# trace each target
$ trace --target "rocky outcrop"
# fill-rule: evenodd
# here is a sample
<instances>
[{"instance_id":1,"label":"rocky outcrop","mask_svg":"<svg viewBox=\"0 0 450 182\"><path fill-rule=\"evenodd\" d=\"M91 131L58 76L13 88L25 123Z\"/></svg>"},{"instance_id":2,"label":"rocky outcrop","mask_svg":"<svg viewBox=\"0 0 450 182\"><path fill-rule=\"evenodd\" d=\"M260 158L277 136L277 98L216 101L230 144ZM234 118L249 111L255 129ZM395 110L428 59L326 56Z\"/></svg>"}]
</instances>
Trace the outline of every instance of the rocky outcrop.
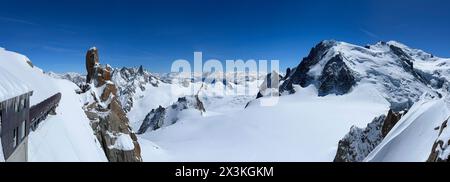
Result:
<instances>
[{"instance_id":1,"label":"rocky outcrop","mask_svg":"<svg viewBox=\"0 0 450 182\"><path fill-rule=\"evenodd\" d=\"M90 64L95 63L92 65L86 65L86 68L91 69L89 76L84 76L77 73L73 73L57 74L52 72L46 73L50 76L55 78L68 80L76 84L80 88L75 91L79 94L87 92L91 87L91 82L95 86L99 87L106 84L108 91L112 89L107 83L111 81L115 86L116 90L114 95L118 97L124 111L129 112L133 106L135 98L143 95L136 96L137 93L145 91L147 87L158 87L159 83L162 82L160 78L150 73L141 66L137 68L129 68L125 67L118 69L111 68L111 66L107 65L103 68L99 67L99 63L98 60L93 58L98 57L98 50L91 49L88 54L90 58L97 61L85 61ZM102 97L103 99L109 95L105 93ZM189 86L189 82L186 82L185 87Z\"/></svg>"},{"instance_id":2,"label":"rocky outcrop","mask_svg":"<svg viewBox=\"0 0 450 182\"><path fill-rule=\"evenodd\" d=\"M179 114L184 110L192 108L198 110L202 115L206 111L203 105L198 96L192 96L190 97L183 97L179 98L177 102L176 102L170 106L165 108L161 106L155 109L152 109L147 115L143 121L138 131L138 134L142 134L148 131L151 131L174 124L179 120Z\"/></svg>"},{"instance_id":3,"label":"rocky outcrop","mask_svg":"<svg viewBox=\"0 0 450 182\"><path fill-rule=\"evenodd\" d=\"M88 74L86 80L86 85L89 85L82 94L85 94L85 98L87 99L83 108L87 116L91 121L91 125L97 137L101 144L109 161L114 162L138 162L142 161L140 151L140 146L135 135L129 125L129 121L118 99L118 90L116 86L111 80L111 76L112 68L108 65L102 67L99 63L98 56L98 52L96 48L91 48L88 52L86 58L86 66Z\"/></svg>"},{"instance_id":4,"label":"rocky outcrop","mask_svg":"<svg viewBox=\"0 0 450 182\"><path fill-rule=\"evenodd\" d=\"M162 127L165 121L166 111L166 110L164 107L160 106L158 108L154 109L152 109L150 113L147 114L143 122L138 131L138 134L142 134L146 132L148 130L156 130Z\"/></svg>"},{"instance_id":5,"label":"rocky outcrop","mask_svg":"<svg viewBox=\"0 0 450 182\"><path fill-rule=\"evenodd\" d=\"M337 95L342 95L351 92L353 88L359 85L369 85L381 93L391 105L392 110L399 111L407 109L425 93L430 93L436 96L441 97L448 93L449 89L448 84L449 73L444 69L428 69L432 67L438 68L447 64L445 59L435 57L418 49L412 49L400 43L394 41L384 42L378 42L377 44L364 47L347 43L330 40L326 40L321 42L311 49L307 57L303 58L301 62L295 67L286 71L286 76L281 80L279 90L281 94L291 94L295 92L293 85L298 85L302 87L314 86L317 90L318 96ZM438 93L441 91L446 93Z\"/></svg>"},{"instance_id":6,"label":"rocky outcrop","mask_svg":"<svg viewBox=\"0 0 450 182\"><path fill-rule=\"evenodd\" d=\"M291 74L291 68L287 68L286 71L285 75L282 79L284 80L288 78Z\"/></svg>"},{"instance_id":7,"label":"rocky outcrop","mask_svg":"<svg viewBox=\"0 0 450 182\"><path fill-rule=\"evenodd\" d=\"M283 78L284 82L279 86L280 93L284 92L293 93L295 92L292 85L295 84L304 87L314 84L318 89L319 96L324 96L330 94L342 95L348 93L352 87L356 84L356 79L353 72L348 67L344 61L344 56L340 54L335 55L327 60L318 79L309 73L325 56L329 52L332 47L338 44L334 41L322 41L311 50L308 56L304 58L298 66L292 70L288 69L285 77Z\"/></svg>"},{"instance_id":8,"label":"rocky outcrop","mask_svg":"<svg viewBox=\"0 0 450 182\"><path fill-rule=\"evenodd\" d=\"M406 111L396 112L394 112L391 108L388 112L388 113L385 120L384 119L383 125L381 131L382 137L384 138L395 125L401 118L403 116L406 114Z\"/></svg>"},{"instance_id":9,"label":"rocky outcrop","mask_svg":"<svg viewBox=\"0 0 450 182\"><path fill-rule=\"evenodd\" d=\"M111 76L112 68L108 64L104 67L106 68L97 67L96 72L96 74L94 76L96 82L96 86L103 86L107 81L111 81Z\"/></svg>"},{"instance_id":10,"label":"rocky outcrop","mask_svg":"<svg viewBox=\"0 0 450 182\"><path fill-rule=\"evenodd\" d=\"M100 65L99 62L99 58L98 49L94 47L90 49L89 49L86 55L86 68L87 72L86 81L87 84L94 82L95 86L99 87L105 84L107 82L105 81L110 81L111 79L112 68L108 65L106 65L103 69Z\"/></svg>"},{"instance_id":11,"label":"rocky outcrop","mask_svg":"<svg viewBox=\"0 0 450 182\"><path fill-rule=\"evenodd\" d=\"M256 98L257 99L261 97L267 96L270 95L274 96L275 95L279 95L278 89L280 80L283 78L280 74L274 71L273 72L268 74L259 88L259 91ZM275 92L277 93L274 93Z\"/></svg>"},{"instance_id":12,"label":"rocky outcrop","mask_svg":"<svg viewBox=\"0 0 450 182\"><path fill-rule=\"evenodd\" d=\"M414 69L414 67L413 58L412 58L406 53L401 48L394 45L389 45L389 47L394 54L399 58L398 60L402 66L404 70L405 71L410 73L421 82L425 84L429 84L429 81L426 79Z\"/></svg>"},{"instance_id":13,"label":"rocky outcrop","mask_svg":"<svg viewBox=\"0 0 450 182\"><path fill-rule=\"evenodd\" d=\"M376 118L370 123L364 129L353 126L350 131L343 139L339 141L338 146L337 152L335 157L334 162L359 162L363 161L366 156L379 144L380 144L383 138L381 132L381 128L386 117L387 116L383 115Z\"/></svg>"},{"instance_id":14,"label":"rocky outcrop","mask_svg":"<svg viewBox=\"0 0 450 182\"><path fill-rule=\"evenodd\" d=\"M100 98L102 102L106 102L109 99L115 96L117 96L117 89L115 85L111 82L110 81L105 84L105 89L104 87L103 93L102 93Z\"/></svg>"},{"instance_id":15,"label":"rocky outcrop","mask_svg":"<svg viewBox=\"0 0 450 182\"><path fill-rule=\"evenodd\" d=\"M435 143L433 144L431 152L428 159L427 158L427 162L450 162L450 129L448 129L448 122L449 118L443 122L441 126L437 127L436 130L439 130L439 136Z\"/></svg>"},{"instance_id":16,"label":"rocky outcrop","mask_svg":"<svg viewBox=\"0 0 450 182\"><path fill-rule=\"evenodd\" d=\"M343 61L343 56L339 54L329 60L325 66L323 70L319 79L318 88L318 92L319 96L325 96L329 94L343 95L349 92L352 87L356 84L356 80L352 72Z\"/></svg>"},{"instance_id":17,"label":"rocky outcrop","mask_svg":"<svg viewBox=\"0 0 450 182\"><path fill-rule=\"evenodd\" d=\"M389 110L387 115L382 115L375 118L372 122L368 124L366 128L360 128L353 126L350 131L343 139L339 141L337 150L334 162L362 162L370 153L374 149L379 145L389 132L394 126L406 113L406 111L398 112L394 112L393 110Z\"/></svg>"},{"instance_id":18,"label":"rocky outcrop","mask_svg":"<svg viewBox=\"0 0 450 182\"><path fill-rule=\"evenodd\" d=\"M93 47L94 48L89 49L86 55L86 61L85 66L86 64L87 75L86 79L87 83L91 83L91 82L93 78L95 73L96 67L99 63L99 59L98 52L97 48Z\"/></svg>"},{"instance_id":19,"label":"rocky outcrop","mask_svg":"<svg viewBox=\"0 0 450 182\"><path fill-rule=\"evenodd\" d=\"M135 135L128 124L129 122L118 101L115 98L110 104L110 111L105 115L101 115L99 119L99 137L101 137L101 142L108 158L110 162L138 162L142 160L140 156L140 146Z\"/></svg>"},{"instance_id":20,"label":"rocky outcrop","mask_svg":"<svg viewBox=\"0 0 450 182\"><path fill-rule=\"evenodd\" d=\"M284 92L293 93L296 91L293 88L293 84L299 85L305 87L309 85L314 83L314 78L310 75L308 73L312 68L315 65L320 61L330 48L337 44L333 41L323 41L317 45L313 48L311 50L308 56L304 58L296 68L292 69L290 74L280 86L280 93Z\"/></svg>"},{"instance_id":21,"label":"rocky outcrop","mask_svg":"<svg viewBox=\"0 0 450 182\"><path fill-rule=\"evenodd\" d=\"M158 87L161 82L159 78L151 74L144 69L142 65L138 68L126 68L124 67L120 69L114 69L112 73L112 82L119 88L117 93L123 109L126 113L130 111L134 104L134 100L136 96L136 93L145 91L148 86L154 87Z\"/></svg>"}]
</instances>

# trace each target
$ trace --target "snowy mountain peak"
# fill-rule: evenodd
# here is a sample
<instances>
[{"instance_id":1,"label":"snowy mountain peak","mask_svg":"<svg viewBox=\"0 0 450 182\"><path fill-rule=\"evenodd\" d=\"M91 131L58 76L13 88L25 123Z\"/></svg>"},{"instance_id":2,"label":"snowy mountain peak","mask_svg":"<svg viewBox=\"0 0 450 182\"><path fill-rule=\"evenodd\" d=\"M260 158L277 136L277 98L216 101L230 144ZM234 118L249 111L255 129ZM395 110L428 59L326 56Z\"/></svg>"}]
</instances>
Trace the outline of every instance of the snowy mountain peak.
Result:
<instances>
[{"instance_id":1,"label":"snowy mountain peak","mask_svg":"<svg viewBox=\"0 0 450 182\"><path fill-rule=\"evenodd\" d=\"M339 44L343 42L340 42L333 39L328 39L330 40L324 40L319 43L321 45L325 45L323 46L327 45L330 46L334 46Z\"/></svg>"},{"instance_id":2,"label":"snowy mountain peak","mask_svg":"<svg viewBox=\"0 0 450 182\"><path fill-rule=\"evenodd\" d=\"M391 45L402 48L409 49L409 47L404 44L397 41L391 40L385 43L388 45Z\"/></svg>"},{"instance_id":3,"label":"snowy mountain peak","mask_svg":"<svg viewBox=\"0 0 450 182\"><path fill-rule=\"evenodd\" d=\"M412 102L417 101L424 92L429 92L436 96L441 95L441 91L448 92L449 89L448 82L450 75L450 67L446 66L447 59L437 58L430 54L418 49L413 49L396 41L380 42L374 45L364 47L347 43L330 40L326 40L321 42L312 48L308 56L304 58L297 67L293 68L285 78L280 86L280 93L286 92L291 93L295 92L293 85L299 85L303 88L313 84L318 91L318 96L325 96L331 94L342 95L351 92L353 88L361 84L370 83L391 103L393 108L404 109L410 106Z\"/></svg>"}]
</instances>

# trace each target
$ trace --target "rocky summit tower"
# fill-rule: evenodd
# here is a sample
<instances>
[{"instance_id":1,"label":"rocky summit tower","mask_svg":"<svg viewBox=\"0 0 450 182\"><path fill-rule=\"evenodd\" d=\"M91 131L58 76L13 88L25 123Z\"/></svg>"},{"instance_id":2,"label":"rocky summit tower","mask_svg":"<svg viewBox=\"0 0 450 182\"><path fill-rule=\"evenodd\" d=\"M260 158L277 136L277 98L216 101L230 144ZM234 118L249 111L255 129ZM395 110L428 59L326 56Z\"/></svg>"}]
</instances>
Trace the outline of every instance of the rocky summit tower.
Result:
<instances>
[{"instance_id":1,"label":"rocky summit tower","mask_svg":"<svg viewBox=\"0 0 450 182\"><path fill-rule=\"evenodd\" d=\"M117 97L117 87L111 80L111 76L112 68L108 65L102 67L99 63L99 56L97 48L93 47L87 51L86 58L86 65L87 75L86 82L88 90L84 93L89 98L87 103L83 107L86 114L91 121L91 125L96 135L102 146L109 161L114 162L138 162L142 161L140 147L136 136L129 125L129 121Z\"/></svg>"}]
</instances>

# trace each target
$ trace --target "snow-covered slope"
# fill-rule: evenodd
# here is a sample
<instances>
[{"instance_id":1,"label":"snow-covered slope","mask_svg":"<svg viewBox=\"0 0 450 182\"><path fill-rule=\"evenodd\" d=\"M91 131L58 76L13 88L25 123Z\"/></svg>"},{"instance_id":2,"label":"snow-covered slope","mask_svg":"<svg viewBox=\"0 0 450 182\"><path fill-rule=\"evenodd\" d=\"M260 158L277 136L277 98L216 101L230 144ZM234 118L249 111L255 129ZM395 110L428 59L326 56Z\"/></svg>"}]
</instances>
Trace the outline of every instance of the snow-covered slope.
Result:
<instances>
[{"instance_id":1,"label":"snow-covered slope","mask_svg":"<svg viewBox=\"0 0 450 182\"><path fill-rule=\"evenodd\" d=\"M196 112L195 109L197 110L197 113L201 115L205 110L203 104L198 97L185 97L179 98L177 102L166 108L161 107L160 105L157 109L153 109L145 118L137 133L144 133L148 130L150 131L154 130L171 125L175 123L179 120L180 115L184 114L186 112Z\"/></svg>"},{"instance_id":2,"label":"snow-covered slope","mask_svg":"<svg viewBox=\"0 0 450 182\"><path fill-rule=\"evenodd\" d=\"M363 152L350 161L360 161L367 155L366 161L425 161L430 155L433 145L437 140L448 141L448 129L440 135L437 129L449 116L450 70L449 59L436 57L421 50L413 49L394 41L382 42L364 47L336 41L323 41L314 47L298 66L290 69L284 77L277 74L281 79L279 83L280 93L279 103L271 107L260 106L261 98L255 99L259 91L262 98L275 91L260 87L266 76L254 75L248 76L238 74L238 80L232 81L233 73L225 73L224 79L208 83L202 82L210 73L193 73L194 79L173 79L180 75L173 73L160 76L148 72L141 67L114 69L111 80L117 86L119 99L134 131L138 131L146 117L153 118L151 111L159 107L169 109L180 97L198 95L206 111L202 114L191 108L170 114L169 120L176 118L176 122L172 122L144 131L138 137L143 161L334 161L339 141L347 136L354 146ZM57 116L50 117L32 136L30 149L38 151L31 156L32 161L63 160L77 161L106 160L89 127L86 117L82 113L79 96L74 93L76 86L60 80L51 79L36 68L31 68L25 60L22 65L36 72L33 79L25 78L23 89L33 88L39 101L49 96L51 92L60 92L64 94ZM408 110L407 114L396 120L389 128L390 132L386 136L384 116L388 110L399 111ZM68 139L53 140L47 144L38 144L50 137L54 138L60 135ZM64 146L69 157L60 156L56 146ZM448 144L443 144L440 155L448 155ZM84 132L59 132L72 127ZM21 77L18 75L2 75L6 77ZM32 84L49 85L44 88ZM91 135L93 141L85 143L81 141L90 140ZM420 97L427 92L428 98ZM55 152L51 157L44 154ZM85 147L91 152L83 153ZM236 87L241 93L234 93ZM75 108L75 112L66 112ZM64 95L72 97L64 99Z\"/></svg>"},{"instance_id":3,"label":"snow-covered slope","mask_svg":"<svg viewBox=\"0 0 450 182\"><path fill-rule=\"evenodd\" d=\"M364 126L376 116L386 112L389 104L380 96L373 93L372 88L363 86L344 96L338 96L316 97L317 93L313 87L304 88L296 87L298 89L296 94L281 97L279 104L273 107L263 107L255 103L244 109L221 115L214 115L203 117L198 115L186 115L173 125L151 132L144 133L139 140L149 140L159 147L166 155L171 156L167 160L172 161L332 161L336 151L337 143L352 125ZM156 151L152 150L148 151L144 148L142 152L144 160L155 161L150 155Z\"/></svg>"},{"instance_id":4,"label":"snow-covered slope","mask_svg":"<svg viewBox=\"0 0 450 182\"><path fill-rule=\"evenodd\" d=\"M57 85L58 91L62 93L60 104L56 111L57 115L48 117L43 123L41 123L37 130L29 135L29 161L71 161L75 162L79 161L90 162L101 161L106 162L107 160L105 154L100 145L93 132L88 119L81 108L82 104L79 99L79 95L74 92L78 87L74 84L65 80L52 80Z\"/></svg>"},{"instance_id":5,"label":"snow-covered slope","mask_svg":"<svg viewBox=\"0 0 450 182\"><path fill-rule=\"evenodd\" d=\"M364 47L331 40L332 41L324 41L314 47L308 56L295 68L291 72L280 87L282 92L292 92L292 85L298 84L304 87L312 84L317 88L320 96L331 94L336 94L340 95L345 94L358 85L367 83L373 84L378 91L390 102L393 108L400 110L410 107L412 103L417 101L422 94L426 92L438 96L441 92L448 93L449 87L448 81L450 77L449 67L448 65L449 59L439 58L420 50L410 48L400 43L394 41L382 42Z\"/></svg>"},{"instance_id":6,"label":"snow-covered slope","mask_svg":"<svg viewBox=\"0 0 450 182\"><path fill-rule=\"evenodd\" d=\"M17 85L19 84L27 89L31 90L35 90L32 97L29 104L34 105L40 102L58 92L57 91L55 84L50 84L52 83L51 78L43 75L42 71L38 68L31 65L31 61L25 56L9 51L4 50L0 50L0 66L2 70L2 74L7 76L0 81L2 82L1 87L4 87L8 85L12 82ZM7 87L3 89L5 93L13 93L17 91L23 91L26 89L17 87L13 88L9 88Z\"/></svg>"},{"instance_id":7,"label":"snow-covered slope","mask_svg":"<svg viewBox=\"0 0 450 182\"><path fill-rule=\"evenodd\" d=\"M129 112L134 105L134 101L140 97L140 93L145 91L149 87L158 87L161 82L159 78L153 75L147 71L141 66L138 68L128 68L124 67L120 69L114 69L112 75L112 80L119 90L118 91L119 100L125 112ZM137 98L134 96L138 96Z\"/></svg>"},{"instance_id":8,"label":"snow-covered slope","mask_svg":"<svg viewBox=\"0 0 450 182\"><path fill-rule=\"evenodd\" d=\"M36 131L29 134L29 160L34 161L106 161L106 158L95 137L87 119L81 108L81 103L79 100L79 96L75 94L76 85L66 80L60 80L52 78L44 74L42 70L32 65L27 57L13 52L0 49L0 65L1 75L5 75L3 71L6 70L10 73L4 78L0 78L0 85L6 85L10 82L19 83L25 87L33 91L33 95L29 104L34 105L59 92L62 94L61 102L57 110L57 115L48 117L48 119L41 123ZM12 92L11 87L7 87L8 91Z\"/></svg>"},{"instance_id":9,"label":"snow-covered slope","mask_svg":"<svg viewBox=\"0 0 450 182\"><path fill-rule=\"evenodd\" d=\"M62 74L57 73L53 72L46 72L45 74L49 75L51 77L59 79L65 79L70 81L74 83L79 86L84 84L85 82L86 84L86 75L83 75L79 73L71 72L66 73Z\"/></svg>"},{"instance_id":10,"label":"snow-covered slope","mask_svg":"<svg viewBox=\"0 0 450 182\"><path fill-rule=\"evenodd\" d=\"M127 114L127 115L134 130L137 131L145 117L151 110L156 108L160 106L166 107L170 105L175 102L179 97L183 96L182 91L178 94L173 93L169 90L172 88L172 85L165 83L161 83L156 87L149 85L147 85L145 90L137 89L135 94L132 95L133 99L133 106ZM187 88L181 86L177 86L180 90L183 89L187 92Z\"/></svg>"},{"instance_id":11,"label":"snow-covered slope","mask_svg":"<svg viewBox=\"0 0 450 182\"><path fill-rule=\"evenodd\" d=\"M438 133L434 129L447 118L439 118L447 113L446 103L448 100L450 71L447 63L449 59L439 58L418 49L413 49L394 41L382 42L364 47L336 41L323 41L312 50L310 54L296 67L286 73L280 83L281 95L279 104L273 107L262 107L258 105L259 99L250 102L247 109L225 111L218 115L213 114L204 116L186 115L173 125L140 135L142 141L153 141L154 149L169 156L166 160L197 161L332 161L336 154L336 150L339 140L344 137L351 127L364 127L375 118L386 114L388 110L401 111L409 108L416 102L431 102L433 106L431 110L412 108L391 131L408 137L393 140L391 132L385 139L380 136L367 151L366 155L381 142L380 146L372 151L371 156L383 150L379 155L404 153L408 150L416 150L405 155L388 158L393 161L413 160L425 161L430 154L432 145L436 141ZM432 110L436 112L423 117L436 122L412 122L410 129L398 131L399 126L412 115L421 115ZM421 96L425 93L435 98L444 98L437 101L421 101ZM411 141L412 135L419 135L421 144L414 146ZM148 151L144 149L142 154L155 153L155 150ZM379 147L394 141L398 141L391 146ZM211 107L219 110L227 104ZM377 128L381 129L384 123L378 123ZM156 160L146 156L145 160ZM377 156L373 161L379 161ZM402 145L413 146L409 148Z\"/></svg>"},{"instance_id":12,"label":"snow-covered slope","mask_svg":"<svg viewBox=\"0 0 450 182\"><path fill-rule=\"evenodd\" d=\"M227 82L225 86L223 82L216 82L213 84L206 84L202 82L192 82L182 83L173 81L173 79L165 78L166 82L159 81L157 85L148 83L143 85L143 89L136 89L131 95L133 102L133 106L127 114L134 130L137 131L148 113L153 109L160 107L158 106L166 107L171 105L177 101L180 97L196 95L198 91L198 94L201 100L204 104L207 112L210 114L219 114L228 113L228 111L243 109L246 103L255 98L258 91L258 87L263 81L255 79L257 77L252 77L253 81L247 82L248 86L240 82L234 83ZM238 77L238 80L242 80L242 77ZM171 80L170 83L166 80Z\"/></svg>"},{"instance_id":13,"label":"snow-covered slope","mask_svg":"<svg viewBox=\"0 0 450 182\"><path fill-rule=\"evenodd\" d=\"M412 108L408 112L394 127L385 138L380 145L377 146L364 161L377 162L392 162L397 161L410 162L414 161L419 162L423 162L427 160L431 152L432 147L440 132L434 128L441 126L442 123L450 117L450 112L446 104L443 99L423 99L414 104Z\"/></svg>"}]
</instances>

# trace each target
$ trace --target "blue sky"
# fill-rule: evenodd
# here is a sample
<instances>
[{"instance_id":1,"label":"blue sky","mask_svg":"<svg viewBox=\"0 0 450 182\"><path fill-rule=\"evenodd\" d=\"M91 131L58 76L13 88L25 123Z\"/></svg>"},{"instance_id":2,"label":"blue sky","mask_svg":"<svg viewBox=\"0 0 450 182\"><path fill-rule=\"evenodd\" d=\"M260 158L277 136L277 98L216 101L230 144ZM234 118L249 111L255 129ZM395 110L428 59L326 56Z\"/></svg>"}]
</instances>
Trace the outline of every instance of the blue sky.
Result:
<instances>
[{"instance_id":1,"label":"blue sky","mask_svg":"<svg viewBox=\"0 0 450 182\"><path fill-rule=\"evenodd\" d=\"M374 43L378 41L397 40L415 48L419 48L442 57L450 57L450 1L444 0L329 0L293 0L287 1L273 0L208 0L107 0L0 0L0 46L26 55L37 65L47 71L66 72L70 71L84 72L85 51L92 46L99 47L101 63L108 63L115 67L144 65L149 70L155 72L168 72L173 61L177 59L193 60L193 51L202 51L205 59L215 58L220 60L233 59L280 59L281 68L296 66L315 44L324 39L333 39L363 45Z\"/></svg>"}]
</instances>

